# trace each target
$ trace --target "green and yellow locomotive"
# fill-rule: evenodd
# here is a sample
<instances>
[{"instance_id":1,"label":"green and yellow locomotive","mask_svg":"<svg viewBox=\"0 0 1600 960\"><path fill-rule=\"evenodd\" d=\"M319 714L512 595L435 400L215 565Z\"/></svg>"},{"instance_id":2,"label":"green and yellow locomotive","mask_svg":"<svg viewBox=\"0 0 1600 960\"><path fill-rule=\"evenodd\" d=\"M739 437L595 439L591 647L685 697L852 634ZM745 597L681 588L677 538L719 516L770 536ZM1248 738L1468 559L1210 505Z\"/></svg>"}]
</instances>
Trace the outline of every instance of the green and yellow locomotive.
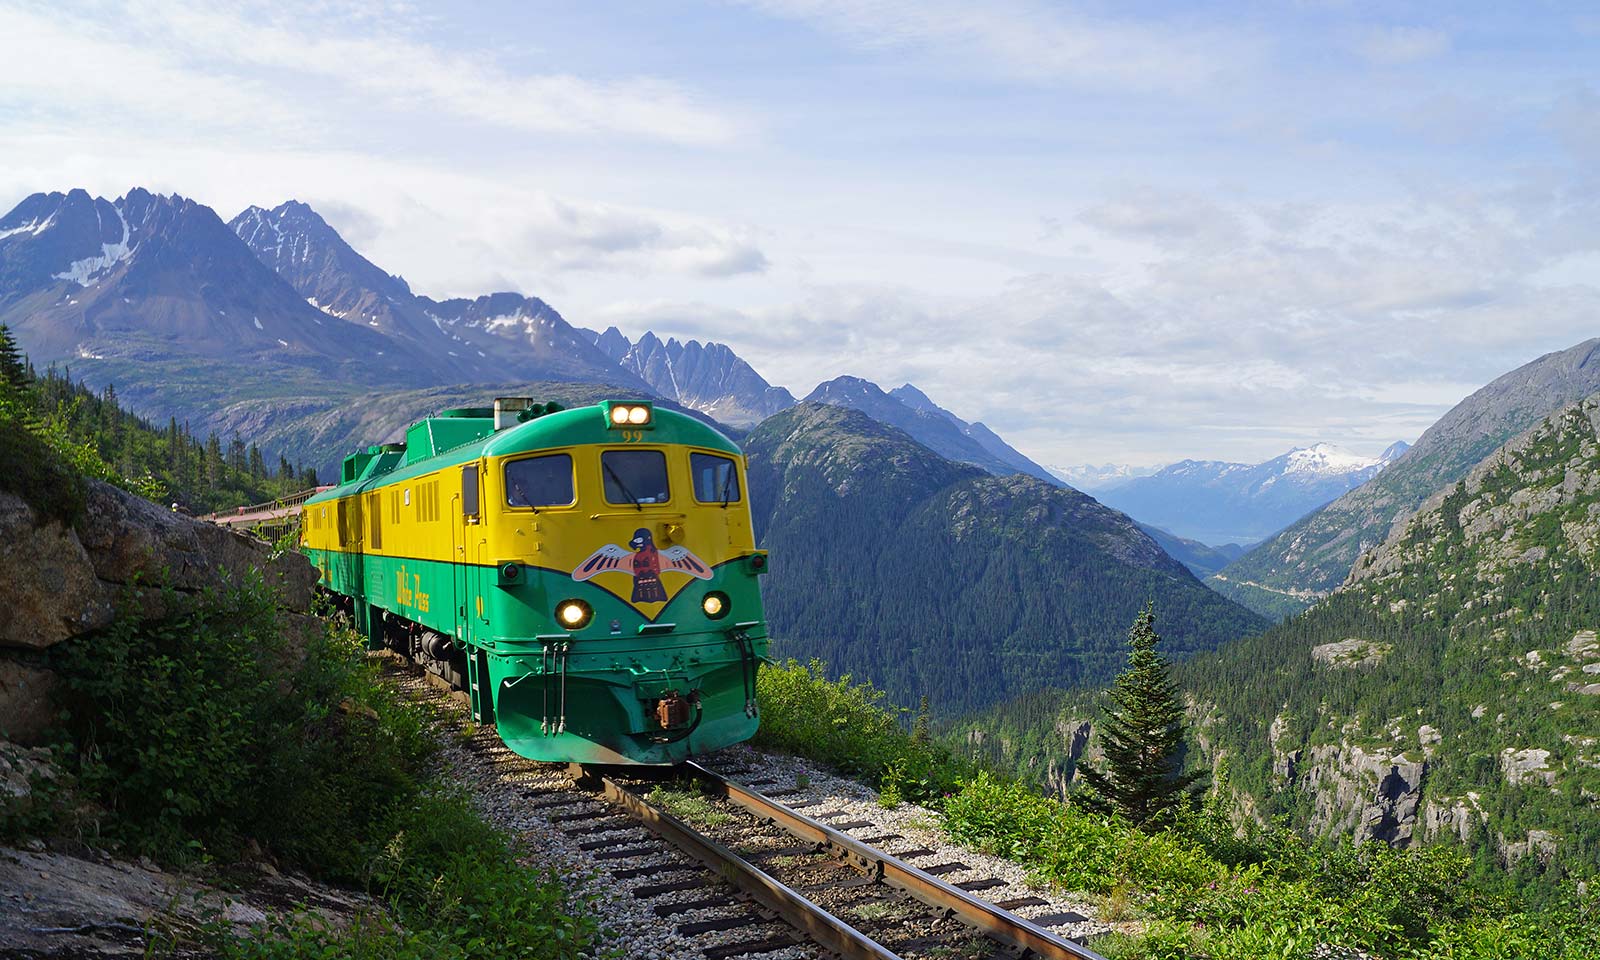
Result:
<instances>
[{"instance_id":1,"label":"green and yellow locomotive","mask_svg":"<svg viewBox=\"0 0 1600 960\"><path fill-rule=\"evenodd\" d=\"M756 731L755 680L769 644L758 584L767 556L755 548L741 452L731 440L699 420L640 401L613 401L575 409L504 397L491 408L450 409L410 427L404 443L374 446L344 459L340 484L306 501L301 517L302 544L326 587L346 605L371 645L397 648L469 693L474 718L495 725L504 742L520 755L543 761L664 764L746 739Z\"/></svg>"}]
</instances>

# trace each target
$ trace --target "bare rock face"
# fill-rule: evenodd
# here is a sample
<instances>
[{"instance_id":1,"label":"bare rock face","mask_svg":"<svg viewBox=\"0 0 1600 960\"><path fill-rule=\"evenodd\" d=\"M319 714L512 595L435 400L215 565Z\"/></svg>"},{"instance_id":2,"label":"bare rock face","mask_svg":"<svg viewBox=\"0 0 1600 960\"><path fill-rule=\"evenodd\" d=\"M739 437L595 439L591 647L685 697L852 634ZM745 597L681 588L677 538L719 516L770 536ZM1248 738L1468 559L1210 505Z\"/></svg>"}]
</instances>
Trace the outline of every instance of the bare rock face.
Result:
<instances>
[{"instance_id":1,"label":"bare rock face","mask_svg":"<svg viewBox=\"0 0 1600 960\"><path fill-rule=\"evenodd\" d=\"M55 644L109 625L118 615L161 616L159 591L133 591L128 587L167 585L188 593L226 581L241 583L254 569L290 616L308 610L317 573L298 552L273 557L266 543L167 510L108 484L90 481L84 517L71 529L53 521L42 523L32 507L11 493L0 492L0 569L7 572L6 595L0 606L0 736L25 745L39 742L50 721L49 689L53 680L41 654Z\"/></svg>"},{"instance_id":2,"label":"bare rock face","mask_svg":"<svg viewBox=\"0 0 1600 960\"><path fill-rule=\"evenodd\" d=\"M75 856L43 849L29 850L0 847L0 941L5 955L54 960L150 956L154 932L162 926L195 924L216 916L228 922L234 935L247 936L286 904L303 905L317 920L336 929L345 927L360 915L388 922L380 906L367 897L265 870L261 879L224 892L191 877L160 871L146 861L137 864L103 855L96 857ZM179 952L177 957L196 956L191 952Z\"/></svg>"},{"instance_id":3,"label":"bare rock face","mask_svg":"<svg viewBox=\"0 0 1600 960\"><path fill-rule=\"evenodd\" d=\"M1549 767L1551 751L1537 748L1526 748L1522 749L1506 748L1501 753L1499 759L1502 771L1508 784L1512 785L1535 784L1550 786L1554 784L1557 777L1557 772Z\"/></svg>"},{"instance_id":4,"label":"bare rock face","mask_svg":"<svg viewBox=\"0 0 1600 960\"><path fill-rule=\"evenodd\" d=\"M1542 864L1547 865L1556 852L1560 838L1553 832L1531 828L1523 841L1509 840L1502 834L1496 834L1496 845L1502 857L1509 866L1531 855Z\"/></svg>"},{"instance_id":5,"label":"bare rock face","mask_svg":"<svg viewBox=\"0 0 1600 960\"><path fill-rule=\"evenodd\" d=\"M1392 650L1392 644L1372 642L1356 638L1349 638L1343 640L1319 645L1311 649L1312 660L1330 667L1343 668L1367 667L1375 665L1383 660Z\"/></svg>"},{"instance_id":6,"label":"bare rock face","mask_svg":"<svg viewBox=\"0 0 1600 960\"><path fill-rule=\"evenodd\" d=\"M1455 834L1463 843L1468 840L1474 825L1487 822L1487 816L1479 804L1479 794L1469 791L1463 799L1442 796L1431 797L1425 802L1422 812L1423 835L1428 839L1446 833Z\"/></svg>"},{"instance_id":7,"label":"bare rock face","mask_svg":"<svg viewBox=\"0 0 1600 960\"><path fill-rule=\"evenodd\" d=\"M39 526L33 509L17 496L0 491L0 569L7 571L5 603L0 603L0 645L42 650L71 636L110 624L114 613L109 597L96 577L92 562L74 531L54 521Z\"/></svg>"},{"instance_id":8,"label":"bare rock face","mask_svg":"<svg viewBox=\"0 0 1600 960\"><path fill-rule=\"evenodd\" d=\"M1401 847L1408 845L1417 827L1427 763L1385 750L1373 753L1358 745L1332 744L1311 747L1304 775L1306 784L1316 797L1312 828L1322 834L1351 834L1357 843L1374 840Z\"/></svg>"}]
</instances>

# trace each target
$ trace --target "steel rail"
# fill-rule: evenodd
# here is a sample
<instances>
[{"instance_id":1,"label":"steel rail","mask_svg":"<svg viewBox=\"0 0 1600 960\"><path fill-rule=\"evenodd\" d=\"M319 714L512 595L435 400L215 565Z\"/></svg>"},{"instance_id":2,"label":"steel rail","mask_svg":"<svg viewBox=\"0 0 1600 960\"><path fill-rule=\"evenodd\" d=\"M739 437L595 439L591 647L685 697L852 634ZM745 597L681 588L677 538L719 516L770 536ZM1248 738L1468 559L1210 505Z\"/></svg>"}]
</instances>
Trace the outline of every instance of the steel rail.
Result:
<instances>
[{"instance_id":1,"label":"steel rail","mask_svg":"<svg viewBox=\"0 0 1600 960\"><path fill-rule=\"evenodd\" d=\"M725 846L699 833L690 826L604 775L585 769L583 775L590 783L597 782L604 796L672 844L696 859L824 947L852 960L900 960L898 955L851 927L799 893L766 873Z\"/></svg>"},{"instance_id":2,"label":"steel rail","mask_svg":"<svg viewBox=\"0 0 1600 960\"><path fill-rule=\"evenodd\" d=\"M864 871L929 906L955 916L993 938L1023 951L1022 956L1061 960L1105 960L1097 953L1051 932L952 885L765 796L691 761L682 765L730 801L762 819L769 820L800 839L824 846Z\"/></svg>"}]
</instances>

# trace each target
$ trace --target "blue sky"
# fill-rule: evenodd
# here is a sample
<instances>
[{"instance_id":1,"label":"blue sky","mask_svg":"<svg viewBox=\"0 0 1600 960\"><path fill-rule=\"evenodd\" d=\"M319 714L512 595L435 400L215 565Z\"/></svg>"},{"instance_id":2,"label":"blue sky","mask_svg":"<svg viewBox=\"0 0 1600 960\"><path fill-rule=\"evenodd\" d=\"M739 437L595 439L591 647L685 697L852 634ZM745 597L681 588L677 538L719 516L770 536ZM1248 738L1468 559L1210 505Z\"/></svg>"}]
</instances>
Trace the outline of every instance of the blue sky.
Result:
<instances>
[{"instance_id":1,"label":"blue sky","mask_svg":"<svg viewBox=\"0 0 1600 960\"><path fill-rule=\"evenodd\" d=\"M309 201L370 258L436 297L511 288L545 297L575 324L723 340L796 394L844 372L892 386L909 379L965 418L984 420L1042 463L1161 462L1190 457L1258 460L1321 439L1368 453L1416 435L1459 398L1510 367L1600 332L1600 10L1589 5L1329 2L1207 4L789 0L688 4L0 3L0 206L36 191L82 186L111 197L137 185L198 198L228 217L247 204Z\"/></svg>"}]
</instances>

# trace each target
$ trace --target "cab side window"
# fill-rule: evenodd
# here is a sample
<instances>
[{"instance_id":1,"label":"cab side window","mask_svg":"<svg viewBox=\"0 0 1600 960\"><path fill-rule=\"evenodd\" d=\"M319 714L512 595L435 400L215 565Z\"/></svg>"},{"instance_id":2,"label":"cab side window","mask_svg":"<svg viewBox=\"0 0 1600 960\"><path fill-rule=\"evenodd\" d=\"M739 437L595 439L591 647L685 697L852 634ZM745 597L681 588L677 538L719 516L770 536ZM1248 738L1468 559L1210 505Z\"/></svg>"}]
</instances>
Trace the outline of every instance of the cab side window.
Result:
<instances>
[{"instance_id":1,"label":"cab side window","mask_svg":"<svg viewBox=\"0 0 1600 960\"><path fill-rule=\"evenodd\" d=\"M735 503L741 500L741 491L735 461L727 457L695 452L690 454L690 464L696 501L703 503Z\"/></svg>"},{"instance_id":2,"label":"cab side window","mask_svg":"<svg viewBox=\"0 0 1600 960\"><path fill-rule=\"evenodd\" d=\"M575 500L572 461L569 454L556 454L512 461L506 464L504 470L504 486L507 505L513 507L563 506L572 504Z\"/></svg>"}]
</instances>

